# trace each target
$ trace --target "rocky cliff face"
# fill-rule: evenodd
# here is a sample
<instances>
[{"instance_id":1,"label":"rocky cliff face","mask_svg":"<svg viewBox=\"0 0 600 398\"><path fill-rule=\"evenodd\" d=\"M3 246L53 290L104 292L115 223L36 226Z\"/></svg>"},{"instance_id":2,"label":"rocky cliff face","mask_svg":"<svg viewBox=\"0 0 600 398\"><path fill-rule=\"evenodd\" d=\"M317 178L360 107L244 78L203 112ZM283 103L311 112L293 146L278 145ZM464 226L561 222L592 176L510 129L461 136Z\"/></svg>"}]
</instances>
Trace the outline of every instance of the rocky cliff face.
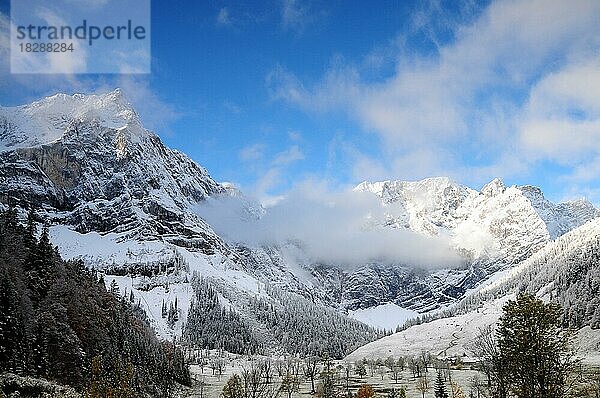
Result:
<instances>
[{"instance_id":1,"label":"rocky cliff face","mask_svg":"<svg viewBox=\"0 0 600 398\"><path fill-rule=\"evenodd\" d=\"M175 292L190 298L188 279L195 272L219 279L228 289L258 294L262 283L299 293L315 302L342 310L364 309L388 303L414 310L429 311L454 302L495 272L510 267L528 257L552 240L600 214L589 202L583 200L558 204L549 203L537 187L507 187L499 180L492 181L479 192L444 178L433 178L415 182L391 181L359 184L355 190L372 193L380 198L386 214L384 221L372 228L408 229L426 236L448 236L465 261L457 268L415 268L412 264L371 262L350 267L343 264L324 264L311 258L297 240L276 246L254 247L225 241L198 213L198 206L206 201L237 197L242 203L239 217L253 220L263 216L266 210L248 200L233 186L215 182L206 170L183 154L165 147L158 137L143 127L137 114L120 91L102 95L58 95L24 106L0 109L0 204L34 208L54 226L53 235L64 256L84 258L88 265L124 274L142 268L144 276L130 282L117 278L123 288L134 289L148 300L148 312L159 328L165 328L157 303ZM180 308L185 312L186 305L180 297Z\"/></svg>"},{"instance_id":2,"label":"rocky cliff face","mask_svg":"<svg viewBox=\"0 0 600 398\"><path fill-rule=\"evenodd\" d=\"M71 225L79 232L127 232L127 236L138 239L166 239L187 247L192 247L209 252L217 249L227 251L226 246L204 221L191 212L190 208L212 195L225 194L225 188L213 180L204 169L184 155L165 147L157 136L143 128L136 113L127 102L119 90L103 96L69 96L59 95L22 107L0 109L0 132L4 151L0 152L0 190L3 202L26 207L42 208L54 222Z\"/></svg>"},{"instance_id":3,"label":"rocky cliff face","mask_svg":"<svg viewBox=\"0 0 600 398\"><path fill-rule=\"evenodd\" d=\"M498 178L484 186L480 192L453 182L447 178L432 178L417 182L389 181L372 183L364 182L356 187L357 191L370 192L381 198L387 212L386 225L393 228L409 229L430 236L450 236L454 246L466 259L465 269L449 269L432 272L423 272L418 276L408 267L382 267L378 265L371 265L349 276L350 287L347 299L349 308L362 308L387 302L393 302L403 307L421 311L427 311L455 301L495 272L508 268L526 259L553 240L567 232L599 216L600 212L592 204L585 200L555 204L547 200L539 188L530 186L519 186L507 187Z\"/></svg>"}]
</instances>

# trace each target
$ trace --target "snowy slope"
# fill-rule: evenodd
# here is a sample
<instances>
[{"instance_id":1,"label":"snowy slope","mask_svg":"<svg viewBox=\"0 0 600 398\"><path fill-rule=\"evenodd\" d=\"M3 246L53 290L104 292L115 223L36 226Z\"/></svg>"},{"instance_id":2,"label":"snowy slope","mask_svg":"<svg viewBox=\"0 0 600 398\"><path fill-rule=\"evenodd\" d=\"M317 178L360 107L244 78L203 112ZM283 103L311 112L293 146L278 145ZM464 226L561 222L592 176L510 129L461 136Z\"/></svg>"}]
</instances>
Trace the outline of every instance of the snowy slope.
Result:
<instances>
[{"instance_id":1,"label":"snowy slope","mask_svg":"<svg viewBox=\"0 0 600 398\"><path fill-rule=\"evenodd\" d=\"M0 150L10 150L33 147L51 143L63 137L76 121L97 119L103 126L117 129L127 125L136 127L136 133L143 134L137 114L126 101L121 91L118 89L105 95L84 95L78 94L71 96L64 94L58 94L27 105L15 107L0 107Z\"/></svg>"},{"instance_id":2,"label":"snowy slope","mask_svg":"<svg viewBox=\"0 0 600 398\"><path fill-rule=\"evenodd\" d=\"M373 193L381 199L387 214L385 225L392 228L409 229L428 236L449 236L456 250L464 256L468 265L465 269L448 269L426 273L416 279L410 277L410 270L389 273L398 268L371 266L358 271L363 275L351 275L350 295L347 300L351 309L380 305L391 302L404 308L421 312L437 310L453 303L467 292L476 288L483 282L525 260L558 237L596 217L600 214L596 208L585 200L555 204L545 199L540 189L529 186L506 187L501 180L495 179L483 187L479 192L445 178L430 178L421 181L411 182L402 181L364 182L357 186L354 190ZM373 293L373 286L383 286L377 293ZM378 295L382 300L373 299Z\"/></svg>"},{"instance_id":3,"label":"snowy slope","mask_svg":"<svg viewBox=\"0 0 600 398\"><path fill-rule=\"evenodd\" d=\"M502 313L502 307L506 301L516 297L517 292L527 291L545 300L559 303L564 310L563 321L577 331L575 342L581 356L590 363L599 363L600 331L600 264L598 260L600 253L600 218L589 222L565 234L510 270L498 275L496 279L464 299L453 310L455 315L410 327L402 331L363 346L348 356L351 361L365 357L379 358L394 355L417 355L422 351L430 352L438 356L473 356L472 344L480 329L486 326L495 324Z\"/></svg>"},{"instance_id":4,"label":"snowy slope","mask_svg":"<svg viewBox=\"0 0 600 398\"><path fill-rule=\"evenodd\" d=\"M479 332L479 329L495 323L501 315L502 305L513 296L507 296L500 299L487 303L481 309L458 316L436 320L431 322L413 326L405 330L383 338L363 346L349 355L346 359L353 361L364 358L386 358L390 356L417 356L424 351L440 357L466 356L473 357L472 345Z\"/></svg>"},{"instance_id":5,"label":"snowy slope","mask_svg":"<svg viewBox=\"0 0 600 398\"><path fill-rule=\"evenodd\" d=\"M374 228L409 229L428 236L448 236L466 261L459 269L419 269L404 263L326 264L312 259L299 242L292 241L278 246L249 247L228 241L227 237L219 235L201 215L207 204L234 199L241 203L236 217L246 220L261 218L266 210L247 198L231 184L220 184L213 180L205 169L181 153L165 147L157 136L144 128L137 114L119 89L103 95L57 95L20 107L0 107L0 204L15 205L23 209L33 208L52 225L52 237L65 257L83 259L88 266L112 274L124 293L125 288L148 302L147 309L157 328L166 336L176 334L177 329L169 331L164 320L156 315L157 302L175 292L188 298L186 282L195 271L213 278L231 295L236 292L257 293L261 283L300 294L318 304L338 309L373 325L391 328L402 323L408 314L438 310L454 303L499 270L506 270L536 252L553 239L597 216L599 211L585 200L553 205L534 187L507 187L499 180L492 181L479 192L442 177L413 182L392 181L360 184L355 190L371 192L380 197L387 214L384 223ZM186 310L186 298L179 302L182 313Z\"/></svg>"}]
</instances>

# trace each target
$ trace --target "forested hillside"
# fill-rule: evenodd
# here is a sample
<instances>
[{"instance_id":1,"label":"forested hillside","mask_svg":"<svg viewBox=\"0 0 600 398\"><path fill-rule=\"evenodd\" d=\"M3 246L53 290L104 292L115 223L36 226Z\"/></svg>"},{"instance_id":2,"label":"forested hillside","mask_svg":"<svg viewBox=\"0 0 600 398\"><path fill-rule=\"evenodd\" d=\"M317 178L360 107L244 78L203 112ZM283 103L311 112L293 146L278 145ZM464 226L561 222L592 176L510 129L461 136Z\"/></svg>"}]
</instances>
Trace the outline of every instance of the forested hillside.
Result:
<instances>
[{"instance_id":1,"label":"forested hillside","mask_svg":"<svg viewBox=\"0 0 600 398\"><path fill-rule=\"evenodd\" d=\"M49 241L45 227L38 240L33 212L24 226L20 224L15 211L0 212L0 371L42 378L69 385L94 397L119 396L133 397L142 393L150 393L154 396L167 397L175 383L189 384L190 377L181 352L171 344L158 341L132 295L126 299L107 291L103 281L79 261L63 261Z\"/></svg>"},{"instance_id":2,"label":"forested hillside","mask_svg":"<svg viewBox=\"0 0 600 398\"><path fill-rule=\"evenodd\" d=\"M594 220L561 237L518 266L505 277L495 282L480 292L466 298L447 315L465 313L481 306L483 302L499 298L511 293L526 292L540 296L560 305L563 309L562 319L564 326L577 329L587 326L600 329L600 220Z\"/></svg>"},{"instance_id":3,"label":"forested hillside","mask_svg":"<svg viewBox=\"0 0 600 398\"><path fill-rule=\"evenodd\" d=\"M297 355L322 355L326 353L335 358L342 358L360 346L376 339L383 334L364 324L316 304L297 294L283 292L267 286L265 294L255 296L239 294L235 297L219 298L219 293L209 280L195 276L193 282L196 297L192 302L184 331L184 340L199 347L223 349L235 353L246 353L273 354L276 349L283 353ZM220 301L236 301L236 308L242 308L243 314L225 306Z\"/></svg>"}]
</instances>

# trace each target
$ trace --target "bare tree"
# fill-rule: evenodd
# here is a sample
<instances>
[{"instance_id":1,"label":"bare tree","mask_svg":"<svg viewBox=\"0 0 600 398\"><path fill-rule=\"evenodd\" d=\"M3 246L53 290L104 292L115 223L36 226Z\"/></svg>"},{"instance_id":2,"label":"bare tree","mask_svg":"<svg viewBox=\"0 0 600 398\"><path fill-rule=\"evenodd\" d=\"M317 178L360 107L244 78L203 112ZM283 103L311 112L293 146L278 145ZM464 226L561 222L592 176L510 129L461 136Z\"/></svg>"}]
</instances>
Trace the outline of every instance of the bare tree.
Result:
<instances>
[{"instance_id":1,"label":"bare tree","mask_svg":"<svg viewBox=\"0 0 600 398\"><path fill-rule=\"evenodd\" d=\"M300 370L300 361L294 357L290 357L286 360L285 365L285 373L293 375L297 378L299 378Z\"/></svg>"},{"instance_id":2,"label":"bare tree","mask_svg":"<svg viewBox=\"0 0 600 398\"><path fill-rule=\"evenodd\" d=\"M218 378L219 382L220 381L226 367L226 359L223 357L216 357L218 358L213 358L210 363L210 366L213 371L213 376L216 372L218 376Z\"/></svg>"},{"instance_id":3,"label":"bare tree","mask_svg":"<svg viewBox=\"0 0 600 398\"><path fill-rule=\"evenodd\" d=\"M369 371L371 377L374 377L375 372L377 368L377 364L376 360L372 359L366 361Z\"/></svg>"},{"instance_id":4,"label":"bare tree","mask_svg":"<svg viewBox=\"0 0 600 398\"><path fill-rule=\"evenodd\" d=\"M392 374L392 378L393 378L395 383L397 384L399 379L401 378L401 374L402 370L400 366L395 363L392 367L391 370Z\"/></svg>"},{"instance_id":5,"label":"bare tree","mask_svg":"<svg viewBox=\"0 0 600 398\"><path fill-rule=\"evenodd\" d=\"M350 381L352 370L352 365L350 362L346 362L344 368L344 379L346 392L346 396L350 396Z\"/></svg>"},{"instance_id":6,"label":"bare tree","mask_svg":"<svg viewBox=\"0 0 600 398\"><path fill-rule=\"evenodd\" d=\"M425 351L421 351L420 358L420 360L424 368L425 373L429 372L428 371L428 367L431 365L432 361L432 357L430 353Z\"/></svg>"},{"instance_id":7,"label":"bare tree","mask_svg":"<svg viewBox=\"0 0 600 398\"><path fill-rule=\"evenodd\" d=\"M259 362L258 366L261 368L261 373L265 379L266 384L270 384L271 383L274 372L273 364L271 360L267 358Z\"/></svg>"},{"instance_id":8,"label":"bare tree","mask_svg":"<svg viewBox=\"0 0 600 398\"><path fill-rule=\"evenodd\" d=\"M263 381L264 377L264 368L260 362L253 361L245 367L242 367L242 378L244 386L245 397L250 398L270 398L276 395L277 389L273 386Z\"/></svg>"},{"instance_id":9,"label":"bare tree","mask_svg":"<svg viewBox=\"0 0 600 398\"><path fill-rule=\"evenodd\" d=\"M421 375L421 364L420 360L414 357L411 357L408 362L409 369L412 371L413 377L414 378L420 377Z\"/></svg>"},{"instance_id":10,"label":"bare tree","mask_svg":"<svg viewBox=\"0 0 600 398\"><path fill-rule=\"evenodd\" d=\"M425 398L425 393L429 391L430 389L426 375L419 377L416 384L416 389L422 393L422 397Z\"/></svg>"},{"instance_id":11,"label":"bare tree","mask_svg":"<svg viewBox=\"0 0 600 398\"><path fill-rule=\"evenodd\" d=\"M484 384L477 374L470 379L469 384L470 390L472 395L476 398L482 398L480 397L484 394L485 386L485 382Z\"/></svg>"},{"instance_id":12,"label":"bare tree","mask_svg":"<svg viewBox=\"0 0 600 398\"><path fill-rule=\"evenodd\" d=\"M275 368L278 375L281 378L286 375L286 364L283 360L279 359L275 362Z\"/></svg>"},{"instance_id":13,"label":"bare tree","mask_svg":"<svg viewBox=\"0 0 600 398\"><path fill-rule=\"evenodd\" d=\"M206 383L206 377L205 375L201 375L198 383L199 389L199 398L204 398L204 395Z\"/></svg>"},{"instance_id":14,"label":"bare tree","mask_svg":"<svg viewBox=\"0 0 600 398\"><path fill-rule=\"evenodd\" d=\"M204 369L207 365L208 364L208 360L207 359L209 355L208 350L206 350L200 349L200 356L198 359L198 364L201 370L201 373L204 374Z\"/></svg>"},{"instance_id":15,"label":"bare tree","mask_svg":"<svg viewBox=\"0 0 600 398\"><path fill-rule=\"evenodd\" d=\"M399 356L396 362L396 364L400 369L402 372L405 368L405 366L406 362L404 357L403 356Z\"/></svg>"},{"instance_id":16,"label":"bare tree","mask_svg":"<svg viewBox=\"0 0 600 398\"><path fill-rule=\"evenodd\" d=\"M287 374L283 377L279 391L287 394L287 398L291 398L293 393L299 391L299 381L297 377L292 374Z\"/></svg>"},{"instance_id":17,"label":"bare tree","mask_svg":"<svg viewBox=\"0 0 600 398\"><path fill-rule=\"evenodd\" d=\"M311 383L311 394L315 394L315 379L317 375L318 369L319 358L315 356L312 356L305 358L303 366L303 372L305 376L310 379Z\"/></svg>"},{"instance_id":18,"label":"bare tree","mask_svg":"<svg viewBox=\"0 0 600 398\"><path fill-rule=\"evenodd\" d=\"M508 394L508 386L506 374L506 369L502 366L500 354L497 346L493 326L487 326L479 329L479 334L475 340L474 345L474 350L478 358L478 364L479 370L485 374L487 381L487 389L491 392L494 397L501 398L506 398ZM478 397L481 393L481 386L478 386L477 391Z\"/></svg>"}]
</instances>

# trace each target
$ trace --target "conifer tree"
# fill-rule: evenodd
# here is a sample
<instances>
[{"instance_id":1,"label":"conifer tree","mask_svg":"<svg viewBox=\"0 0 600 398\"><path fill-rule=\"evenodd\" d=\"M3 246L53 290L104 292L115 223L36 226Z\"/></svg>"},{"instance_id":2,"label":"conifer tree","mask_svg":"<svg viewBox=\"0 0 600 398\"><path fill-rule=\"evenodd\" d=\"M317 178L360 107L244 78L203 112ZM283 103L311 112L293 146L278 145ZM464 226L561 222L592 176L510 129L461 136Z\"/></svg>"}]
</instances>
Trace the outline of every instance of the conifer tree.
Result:
<instances>
[{"instance_id":1,"label":"conifer tree","mask_svg":"<svg viewBox=\"0 0 600 398\"><path fill-rule=\"evenodd\" d=\"M567 378L576 363L572 347L570 334L562 328L560 320L562 311L558 305L544 302L529 294L520 294L516 300L511 300L504 306L497 333L498 345L500 360L506 369L510 388L515 395L520 398L558 398L564 396L567 386Z\"/></svg>"},{"instance_id":2,"label":"conifer tree","mask_svg":"<svg viewBox=\"0 0 600 398\"><path fill-rule=\"evenodd\" d=\"M235 374L232 375L223 388L222 394L223 398L244 398L245 396L243 384L241 379L239 375Z\"/></svg>"},{"instance_id":3,"label":"conifer tree","mask_svg":"<svg viewBox=\"0 0 600 398\"><path fill-rule=\"evenodd\" d=\"M446 388L445 381L441 371L438 371L434 388L434 393L436 398L448 398L448 394Z\"/></svg>"}]
</instances>

